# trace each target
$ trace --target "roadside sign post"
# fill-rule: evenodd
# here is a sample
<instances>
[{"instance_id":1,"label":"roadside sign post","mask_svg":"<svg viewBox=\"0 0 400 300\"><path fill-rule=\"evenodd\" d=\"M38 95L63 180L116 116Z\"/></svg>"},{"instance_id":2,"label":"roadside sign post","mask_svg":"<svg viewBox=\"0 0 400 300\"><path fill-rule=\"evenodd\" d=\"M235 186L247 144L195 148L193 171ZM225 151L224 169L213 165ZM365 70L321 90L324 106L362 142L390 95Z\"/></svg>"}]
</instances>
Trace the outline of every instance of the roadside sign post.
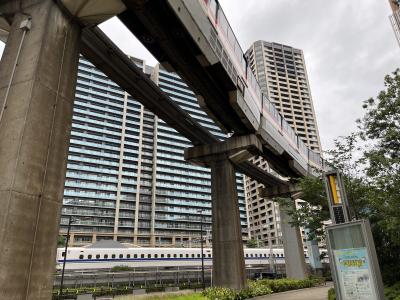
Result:
<instances>
[{"instance_id":1,"label":"roadside sign post","mask_svg":"<svg viewBox=\"0 0 400 300\"><path fill-rule=\"evenodd\" d=\"M336 171L325 173L325 185L327 193L332 224L326 227L327 245L332 275L334 281L337 300L384 300L383 284L370 226L368 220L352 220L349 211L349 207L345 187L341 173Z\"/></svg>"},{"instance_id":2,"label":"roadside sign post","mask_svg":"<svg viewBox=\"0 0 400 300\"><path fill-rule=\"evenodd\" d=\"M340 300L384 300L383 285L380 270L373 240L368 220L360 220L350 222L332 225L326 228L327 237L332 276L335 282L336 299Z\"/></svg>"}]
</instances>

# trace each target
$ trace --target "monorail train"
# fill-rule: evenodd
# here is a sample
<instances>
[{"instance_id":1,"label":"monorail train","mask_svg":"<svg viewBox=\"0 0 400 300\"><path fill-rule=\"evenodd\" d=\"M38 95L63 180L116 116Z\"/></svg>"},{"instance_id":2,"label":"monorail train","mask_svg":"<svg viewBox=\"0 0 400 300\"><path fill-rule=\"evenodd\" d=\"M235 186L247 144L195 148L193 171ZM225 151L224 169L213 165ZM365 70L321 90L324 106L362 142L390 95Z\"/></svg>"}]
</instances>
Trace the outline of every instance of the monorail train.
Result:
<instances>
[{"instance_id":1,"label":"monorail train","mask_svg":"<svg viewBox=\"0 0 400 300\"><path fill-rule=\"evenodd\" d=\"M157 268L180 267L197 267L201 266L201 248L101 248L79 247L68 248L66 263L66 270L72 270L95 269L109 269L118 266L125 266L135 268ZM276 264L284 264L284 254L283 249L249 248L244 249L245 264L253 266L264 265L269 264L271 261ZM205 266L212 266L212 248L204 248L203 251ZM64 260L64 248L58 248L57 255L57 269L61 268ZM306 261L309 260L305 251L305 253Z\"/></svg>"},{"instance_id":2,"label":"monorail train","mask_svg":"<svg viewBox=\"0 0 400 300\"><path fill-rule=\"evenodd\" d=\"M293 163L289 165L295 172L304 176L314 172L314 169L323 169L323 161L320 155L308 148L278 111L273 103L263 94L246 58L226 17L217 0L182 0L178 1L168 0L170 6L187 30L194 41L202 51L204 58L210 66L220 62L232 82L238 89L230 93L230 102L250 130L261 136L266 148L280 156L290 156Z\"/></svg>"}]
</instances>

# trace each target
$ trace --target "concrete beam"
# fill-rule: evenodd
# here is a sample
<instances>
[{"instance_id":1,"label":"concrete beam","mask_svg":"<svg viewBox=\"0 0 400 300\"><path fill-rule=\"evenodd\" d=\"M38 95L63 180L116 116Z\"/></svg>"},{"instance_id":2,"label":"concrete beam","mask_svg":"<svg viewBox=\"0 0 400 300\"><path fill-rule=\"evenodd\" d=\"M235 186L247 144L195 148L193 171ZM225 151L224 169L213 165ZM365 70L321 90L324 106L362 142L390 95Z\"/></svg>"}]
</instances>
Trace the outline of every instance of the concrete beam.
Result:
<instances>
[{"instance_id":1,"label":"concrete beam","mask_svg":"<svg viewBox=\"0 0 400 300\"><path fill-rule=\"evenodd\" d=\"M185 159L199 165L208 166L210 161L215 161L214 157L217 155L221 155L228 159L232 158L235 162L241 162L247 158L256 155L262 151L262 145L258 138L254 135L246 135L242 136L234 136L224 141L212 144L203 145L189 148L185 149L184 155ZM240 158L236 157L240 153Z\"/></svg>"},{"instance_id":2,"label":"concrete beam","mask_svg":"<svg viewBox=\"0 0 400 300\"><path fill-rule=\"evenodd\" d=\"M276 185L260 189L259 192L260 197L266 198L270 199L280 197L288 197L294 199L300 199L303 194L303 193L299 185L289 182L284 182L287 184Z\"/></svg>"},{"instance_id":3,"label":"concrete beam","mask_svg":"<svg viewBox=\"0 0 400 300\"><path fill-rule=\"evenodd\" d=\"M16 10L8 39L0 65L0 170L0 268L0 299L50 299L52 289L56 246L62 202L75 89L79 50L80 29L62 14L57 5L51 0L23 1L23 14ZM32 29L20 28L27 15L32 18Z\"/></svg>"}]
</instances>

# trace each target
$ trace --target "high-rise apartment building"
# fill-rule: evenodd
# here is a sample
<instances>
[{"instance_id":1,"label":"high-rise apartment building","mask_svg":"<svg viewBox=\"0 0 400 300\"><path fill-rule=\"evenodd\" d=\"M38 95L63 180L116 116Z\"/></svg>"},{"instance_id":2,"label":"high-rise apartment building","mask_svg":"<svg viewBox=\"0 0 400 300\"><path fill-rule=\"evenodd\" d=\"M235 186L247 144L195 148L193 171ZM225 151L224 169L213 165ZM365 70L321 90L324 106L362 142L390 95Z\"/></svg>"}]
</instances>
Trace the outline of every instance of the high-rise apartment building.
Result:
<instances>
[{"instance_id":1,"label":"high-rise apartment building","mask_svg":"<svg viewBox=\"0 0 400 300\"><path fill-rule=\"evenodd\" d=\"M79 67L64 195L64 202L61 219L60 234L66 234L69 215L73 216L75 221L71 228L71 245L91 243L103 239L111 239L143 246L194 244L200 235L200 210L202 211L205 230L211 230L211 184L210 173L208 169L185 162L183 156L184 149L193 145L189 141L148 110L99 71L89 62L81 57ZM227 137L200 108L195 96L188 86L175 74L167 72L158 66L153 68L145 65L141 60L133 59L160 87L164 91L196 120L221 139ZM247 236L247 221L244 191L243 175L237 174L239 200L244 236Z\"/></svg>"},{"instance_id":2,"label":"high-rise apartment building","mask_svg":"<svg viewBox=\"0 0 400 300\"><path fill-rule=\"evenodd\" d=\"M316 152L320 153L321 149L318 131L306 69L305 62L302 50L281 44L262 41L257 41L250 47L246 53L247 60L258 82L263 93L267 95L270 100L307 146ZM262 186L250 178L246 177L245 181L249 220L250 236L255 239L260 240L266 245L277 245L282 243L281 236L278 204L260 197L258 191ZM266 170L270 169L268 165L261 157L255 157L252 161Z\"/></svg>"},{"instance_id":3,"label":"high-rise apartment building","mask_svg":"<svg viewBox=\"0 0 400 300\"><path fill-rule=\"evenodd\" d=\"M400 47L400 0L389 0L390 5L393 13L389 18L393 28L397 41Z\"/></svg>"}]
</instances>

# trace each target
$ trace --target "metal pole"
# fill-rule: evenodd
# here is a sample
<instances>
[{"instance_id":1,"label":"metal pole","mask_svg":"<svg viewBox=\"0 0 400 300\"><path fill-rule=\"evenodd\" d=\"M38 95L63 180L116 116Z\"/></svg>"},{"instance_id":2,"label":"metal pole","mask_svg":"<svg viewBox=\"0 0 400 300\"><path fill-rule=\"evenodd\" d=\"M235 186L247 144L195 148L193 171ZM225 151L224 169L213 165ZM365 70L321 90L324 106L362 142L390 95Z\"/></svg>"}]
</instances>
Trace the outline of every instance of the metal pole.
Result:
<instances>
[{"instance_id":1,"label":"metal pole","mask_svg":"<svg viewBox=\"0 0 400 300\"><path fill-rule=\"evenodd\" d=\"M201 229L200 227L201 231L200 233L201 237L201 255L202 273L202 281L203 291L205 288L205 280L204 267L204 263L203 246L203 215L201 210L200 214L201 222L200 221Z\"/></svg>"},{"instance_id":2,"label":"metal pole","mask_svg":"<svg viewBox=\"0 0 400 300\"><path fill-rule=\"evenodd\" d=\"M59 294L59 298L62 299L63 288L64 278L65 269L67 254L69 240L71 224L72 222L72 215L69 216L69 217L67 233L65 248L64 253L63 266L61 280Z\"/></svg>"}]
</instances>

